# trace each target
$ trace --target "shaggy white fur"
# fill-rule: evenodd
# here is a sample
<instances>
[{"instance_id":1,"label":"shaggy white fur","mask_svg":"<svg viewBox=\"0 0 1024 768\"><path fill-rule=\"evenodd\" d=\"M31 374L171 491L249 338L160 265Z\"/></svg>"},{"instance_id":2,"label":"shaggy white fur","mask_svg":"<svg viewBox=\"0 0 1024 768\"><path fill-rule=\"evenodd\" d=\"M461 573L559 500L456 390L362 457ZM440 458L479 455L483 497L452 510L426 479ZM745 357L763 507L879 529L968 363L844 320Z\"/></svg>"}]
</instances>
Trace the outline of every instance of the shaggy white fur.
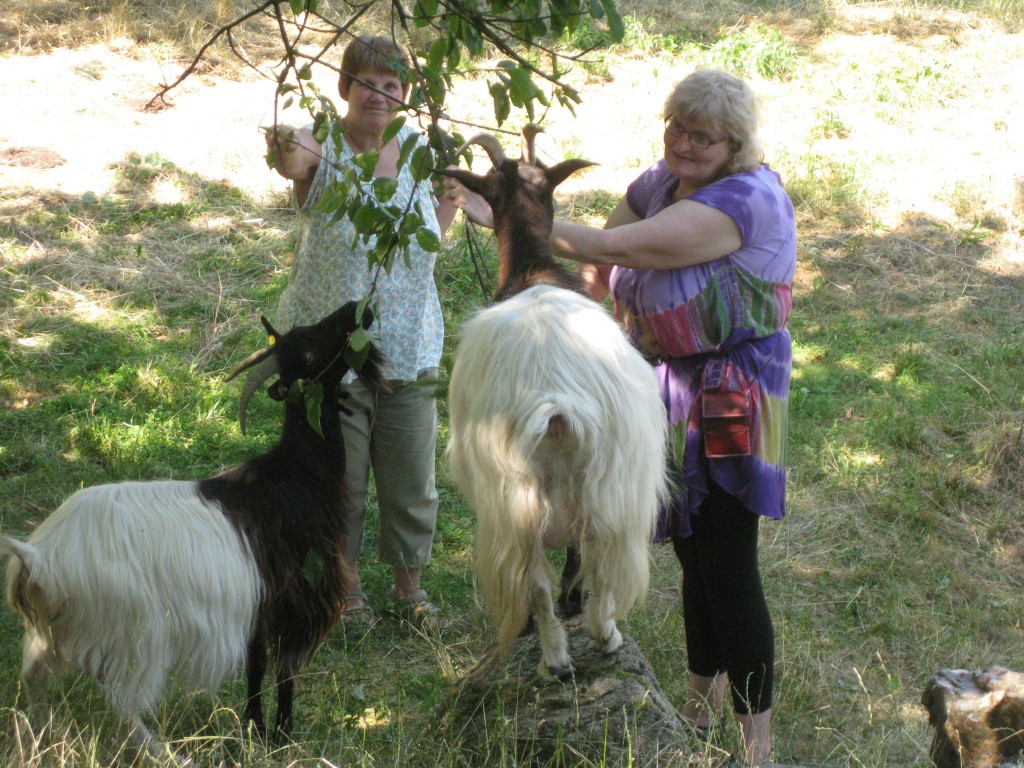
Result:
<instances>
[{"instance_id":1,"label":"shaggy white fur","mask_svg":"<svg viewBox=\"0 0 1024 768\"><path fill-rule=\"evenodd\" d=\"M574 292L549 286L537 286L477 313L463 327L449 390L451 434L446 453L454 479L477 513L476 554L477 572L484 603L498 629L499 647L507 649L523 629L531 612L537 617L542 647L541 674L569 675L572 671L564 629L554 614L551 598L551 569L543 550L577 542L581 551L583 587L590 592L585 609L592 645L610 653L623 643L615 622L646 595L649 582L649 546L659 505L667 496L667 420L653 369L630 344L620 327L600 305Z\"/></svg>"},{"instance_id":2,"label":"shaggy white fur","mask_svg":"<svg viewBox=\"0 0 1024 768\"><path fill-rule=\"evenodd\" d=\"M46 708L46 681L65 664L100 680L111 706L134 725L140 746L154 747L153 738L139 717L158 703L169 676L178 679L190 689L216 690L224 677L242 665L263 588L250 547L217 507L200 498L195 481L156 481L113 484L87 488L74 494L39 526L26 543L0 536L0 549L14 553L8 565L8 601L25 615L23 675L33 713Z\"/></svg>"}]
</instances>

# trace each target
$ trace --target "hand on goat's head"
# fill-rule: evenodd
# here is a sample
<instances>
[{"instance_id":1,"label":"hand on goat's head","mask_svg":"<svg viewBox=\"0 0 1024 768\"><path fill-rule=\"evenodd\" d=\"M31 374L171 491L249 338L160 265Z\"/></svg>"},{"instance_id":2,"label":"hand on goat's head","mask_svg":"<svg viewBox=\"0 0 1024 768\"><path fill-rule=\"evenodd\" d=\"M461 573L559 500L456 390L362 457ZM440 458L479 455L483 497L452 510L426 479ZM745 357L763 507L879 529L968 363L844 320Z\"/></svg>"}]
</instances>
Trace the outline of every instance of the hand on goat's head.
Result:
<instances>
[{"instance_id":1,"label":"hand on goat's head","mask_svg":"<svg viewBox=\"0 0 1024 768\"><path fill-rule=\"evenodd\" d=\"M496 231L506 224L510 212L520 216L530 214L535 226L546 223L548 230L553 219L553 191L572 174L595 163L579 159L565 160L549 168L537 160L534 139L540 128L532 123L523 128L523 154L518 161L507 158L497 138L492 134L480 133L470 139L457 150L458 155L471 144L483 147L491 161L492 171L482 175L454 168L437 170L441 174L457 180L467 189L479 195L492 207Z\"/></svg>"}]
</instances>

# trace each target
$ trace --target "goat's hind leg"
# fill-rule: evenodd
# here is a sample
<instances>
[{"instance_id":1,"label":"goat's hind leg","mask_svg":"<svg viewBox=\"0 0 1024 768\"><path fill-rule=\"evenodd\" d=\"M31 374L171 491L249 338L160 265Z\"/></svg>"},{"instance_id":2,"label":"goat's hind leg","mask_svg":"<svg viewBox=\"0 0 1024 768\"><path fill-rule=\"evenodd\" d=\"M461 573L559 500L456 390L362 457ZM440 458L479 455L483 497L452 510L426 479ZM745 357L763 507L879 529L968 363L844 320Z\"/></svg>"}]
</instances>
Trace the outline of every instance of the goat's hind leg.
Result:
<instances>
[{"instance_id":1,"label":"goat's hind leg","mask_svg":"<svg viewBox=\"0 0 1024 768\"><path fill-rule=\"evenodd\" d=\"M267 735L267 730L264 718L262 702L262 686L267 666L267 630L262 618L257 624L253 634L248 643L246 660L247 692L245 707L245 721L250 723L260 737L265 739Z\"/></svg>"},{"instance_id":2,"label":"goat's hind leg","mask_svg":"<svg viewBox=\"0 0 1024 768\"><path fill-rule=\"evenodd\" d=\"M560 581L560 592L557 605L563 618L570 618L583 612L583 591L580 578L581 560L579 548L575 545L569 545L565 551L565 561Z\"/></svg>"},{"instance_id":3,"label":"goat's hind leg","mask_svg":"<svg viewBox=\"0 0 1024 768\"><path fill-rule=\"evenodd\" d=\"M535 557L531 567L530 612L537 620L542 656L538 671L541 676L551 675L559 679L566 679L574 673L569 653L567 635L562 623L555 615L548 569L542 550L538 549L539 556Z\"/></svg>"},{"instance_id":4,"label":"goat's hind leg","mask_svg":"<svg viewBox=\"0 0 1024 768\"><path fill-rule=\"evenodd\" d=\"M170 745L157 738L144 723L140 715L135 714L127 716L126 723L128 744L141 755L147 755L161 763L168 760L174 765L183 768L192 764L192 758L184 758L172 750Z\"/></svg>"},{"instance_id":5,"label":"goat's hind leg","mask_svg":"<svg viewBox=\"0 0 1024 768\"><path fill-rule=\"evenodd\" d=\"M614 598L603 584L601 577L595 575L594 582L585 606L585 613L590 639L589 648L606 653L611 653L619 649L623 644L623 638L614 618L615 604Z\"/></svg>"}]
</instances>

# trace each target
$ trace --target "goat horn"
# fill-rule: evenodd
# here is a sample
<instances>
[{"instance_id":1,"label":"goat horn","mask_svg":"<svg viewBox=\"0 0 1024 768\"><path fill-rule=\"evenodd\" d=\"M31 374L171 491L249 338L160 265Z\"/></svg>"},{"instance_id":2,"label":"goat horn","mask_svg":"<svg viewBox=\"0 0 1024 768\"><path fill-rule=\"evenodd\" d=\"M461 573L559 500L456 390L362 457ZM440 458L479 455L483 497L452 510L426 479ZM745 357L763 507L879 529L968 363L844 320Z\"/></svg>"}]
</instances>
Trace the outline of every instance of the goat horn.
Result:
<instances>
[{"instance_id":1,"label":"goat horn","mask_svg":"<svg viewBox=\"0 0 1024 768\"><path fill-rule=\"evenodd\" d=\"M527 123L522 130L522 159L532 166L537 166L537 161L535 143L536 135L545 129L534 123Z\"/></svg>"},{"instance_id":2,"label":"goat horn","mask_svg":"<svg viewBox=\"0 0 1024 768\"><path fill-rule=\"evenodd\" d=\"M474 136L465 142L457 149L455 154L459 155L469 146L475 144L483 148L487 153L494 168L498 168L506 159L504 151L496 137L491 134L485 133L479 133Z\"/></svg>"},{"instance_id":3,"label":"goat horn","mask_svg":"<svg viewBox=\"0 0 1024 768\"><path fill-rule=\"evenodd\" d=\"M269 347L252 355L232 372L228 379L229 380L248 368L255 367L247 380L239 399L239 422L242 435L246 434L246 414L248 404L256 390L269 378L279 372L280 368L279 363L272 347Z\"/></svg>"}]
</instances>

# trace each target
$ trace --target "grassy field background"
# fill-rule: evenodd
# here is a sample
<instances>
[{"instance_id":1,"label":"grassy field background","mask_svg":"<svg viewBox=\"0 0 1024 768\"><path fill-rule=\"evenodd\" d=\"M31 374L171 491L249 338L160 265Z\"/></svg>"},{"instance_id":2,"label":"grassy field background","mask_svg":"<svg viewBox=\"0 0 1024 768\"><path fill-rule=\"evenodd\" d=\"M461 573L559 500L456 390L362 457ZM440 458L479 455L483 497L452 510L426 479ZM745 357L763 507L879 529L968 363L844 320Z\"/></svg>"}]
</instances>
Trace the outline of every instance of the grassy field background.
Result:
<instances>
[{"instance_id":1,"label":"grassy field background","mask_svg":"<svg viewBox=\"0 0 1024 768\"><path fill-rule=\"evenodd\" d=\"M921 2L773 4L623 0L627 40L596 51L569 76L584 97L576 114L547 114L541 158L585 157L600 163L560 188L561 215L599 224L633 178L660 155L660 106L670 86L698 65L722 66L749 77L761 98L767 161L782 174L799 213L799 268L791 324L795 345L791 419L789 517L763 527L763 568L777 631L776 757L782 762L834 766L927 766L928 729L919 695L935 670L1001 664L1024 671L1024 330L1024 99L1020 86L1024 48L1019 1L942 6ZM231 3L8 3L0 16L0 319L0 531L24 536L67 495L83 485L126 479L202 477L259 451L275 439L277 409L256 401L248 438L236 425L237 387L222 380L233 365L264 342L257 317L274 312L294 246L285 184L265 167L260 126L271 119L273 88L218 54L171 96L172 107L153 114L140 111L162 81L176 77L209 23L231 14ZM337 631L318 654L297 688L298 743L276 751L248 742L238 731L239 682L212 696L173 696L158 716L163 732L201 765L461 765L461 758L428 740L434 710L490 643L472 583L472 515L449 482L439 455L441 506L435 555L425 583L453 625L440 640L414 635L386 620L368 634ZM66 678L52 730L35 746L19 712L20 623L7 610L0 612L0 764L108 766L121 758L96 687L82 678ZM677 566L668 548L657 548L651 599L626 622L672 700L681 706L686 691ZM458 225L437 268L451 337L466 314L484 301ZM457 85L450 111L469 120L487 115L486 88L472 79ZM383 603L389 571L375 562L372 534L361 566L369 593ZM258 54L267 42L256 34L245 42ZM720 736L725 748L736 742L731 728Z\"/></svg>"}]
</instances>

